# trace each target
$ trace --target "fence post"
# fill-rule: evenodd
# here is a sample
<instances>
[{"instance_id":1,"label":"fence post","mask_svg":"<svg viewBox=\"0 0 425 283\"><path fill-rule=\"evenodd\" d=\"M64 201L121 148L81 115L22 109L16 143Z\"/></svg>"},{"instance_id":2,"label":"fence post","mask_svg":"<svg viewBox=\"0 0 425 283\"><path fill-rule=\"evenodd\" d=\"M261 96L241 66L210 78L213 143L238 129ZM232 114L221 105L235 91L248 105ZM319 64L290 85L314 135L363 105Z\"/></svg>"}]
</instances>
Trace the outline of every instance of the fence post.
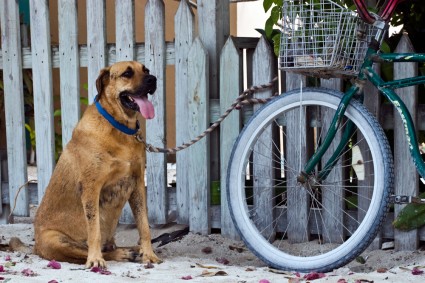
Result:
<instances>
[{"instance_id":1,"label":"fence post","mask_svg":"<svg viewBox=\"0 0 425 283\"><path fill-rule=\"evenodd\" d=\"M288 211L287 215L288 223L288 237L290 241L295 243L300 242L304 242L309 240L307 231L309 231L308 215L309 205L309 200L305 190L300 190L296 188L297 184L296 176L288 171L286 173L287 179ZM287 118L287 131L285 145L286 145L285 152L289 164L294 164L295 167L300 167L307 162L307 146L306 137L308 129L308 122L305 115L300 115L299 108L290 112ZM287 72L286 75L286 89L289 91L298 88L306 86L306 80L305 76ZM299 151L289 147L294 144L300 144ZM305 106L301 111L306 111Z\"/></svg>"},{"instance_id":2,"label":"fence post","mask_svg":"<svg viewBox=\"0 0 425 283\"><path fill-rule=\"evenodd\" d=\"M180 145L190 139L189 131L189 113L188 108L189 104L188 89L188 54L194 38L194 16L187 0L181 1L175 17L175 81L175 96L176 130L176 144ZM190 157L187 150L177 152L176 157L177 166L176 169L176 179L177 219L177 223L182 224L189 224L190 209L188 184L189 180L188 171L189 169Z\"/></svg>"},{"instance_id":3,"label":"fence post","mask_svg":"<svg viewBox=\"0 0 425 283\"><path fill-rule=\"evenodd\" d=\"M273 125L269 125L263 132L261 137L259 137L255 146L253 158L253 188L255 215L265 227L256 227L262 232L263 236L267 239L273 240L275 235L274 226L269 224L273 222L274 213L270 208L275 206L271 203L274 199L274 190L266 190L263 188L273 188L274 186L276 164L274 164L275 157L273 159L274 151L273 138L277 129ZM264 36L260 38L253 55L253 85L263 84L268 82L276 75L277 65L277 61L269 44ZM273 95L273 89L267 89L253 94L254 98L267 98ZM257 104L253 107L255 112L261 105Z\"/></svg>"},{"instance_id":4,"label":"fence post","mask_svg":"<svg viewBox=\"0 0 425 283\"><path fill-rule=\"evenodd\" d=\"M410 154L406 138L404 126L399 115L395 113L394 124L394 172L398 172L395 175L395 195L409 195L416 196L418 193L418 175ZM394 233L395 243L395 249L399 251L402 250L416 250L419 244L418 229L406 232L395 229ZM418 86L410 86L396 91L405 104L411 114L413 120L416 126L417 117L418 95ZM394 79L398 79L417 76L417 63L394 63ZM407 53L414 52L411 42L407 34L403 34L399 43L395 51L397 53ZM405 205L395 205L395 216L397 217L398 214Z\"/></svg>"},{"instance_id":5,"label":"fence post","mask_svg":"<svg viewBox=\"0 0 425 283\"><path fill-rule=\"evenodd\" d=\"M210 192L209 141L210 137L207 136L187 149L190 159L188 176L189 180L190 208L190 231L205 235L209 234L211 228L210 213ZM190 137L193 138L206 129L209 124L209 86L208 63L208 53L204 48L198 36L190 48L188 60L188 77L191 78L188 82L188 103L189 121L188 125Z\"/></svg>"},{"instance_id":6,"label":"fence post","mask_svg":"<svg viewBox=\"0 0 425 283\"><path fill-rule=\"evenodd\" d=\"M130 61L134 60L135 54L134 44L135 40L134 22L135 18L134 13L134 0L121 0L115 2L116 22L116 61Z\"/></svg>"},{"instance_id":7,"label":"fence post","mask_svg":"<svg viewBox=\"0 0 425 283\"><path fill-rule=\"evenodd\" d=\"M197 3L198 17L199 21L198 22L199 36L208 54L209 62L209 87L210 99L219 99L219 79L218 75L220 58L219 58L221 50L230 33L229 0L199 0ZM219 145L220 139L218 131L215 131L210 134L210 140L211 180L216 181L220 180L220 150Z\"/></svg>"},{"instance_id":8,"label":"fence post","mask_svg":"<svg viewBox=\"0 0 425 283\"><path fill-rule=\"evenodd\" d=\"M220 145L221 177L220 181L221 205L221 234L227 238L238 239L240 238L233 224L228 206L227 197L227 191L233 188L228 188L226 184L228 163L234 143L238 136L240 130L241 120L240 122L241 115L240 111L233 111L222 123L220 127ZM241 91L242 87L242 60L240 52L236 48L232 37L229 37L222 50L220 61L220 113L224 113L230 105L234 101Z\"/></svg>"},{"instance_id":9,"label":"fence post","mask_svg":"<svg viewBox=\"0 0 425 283\"><path fill-rule=\"evenodd\" d=\"M33 80L34 102L34 113L36 137L37 168L38 174L38 198L41 201L55 166L55 160L54 156L55 150L55 138L53 110L53 93L51 55L50 32L48 0L30 0L30 6L32 55Z\"/></svg>"},{"instance_id":10,"label":"fence post","mask_svg":"<svg viewBox=\"0 0 425 283\"><path fill-rule=\"evenodd\" d=\"M166 136L165 132L166 126L165 112L166 114L165 77L165 68L166 64L165 57L165 11L163 0L148 0L145 9L145 64L150 70L150 74L157 76L157 89L154 95L150 98L155 108L155 118L150 120L146 121L146 138L147 142L159 147L165 147L166 143ZM166 224L168 216L167 187L167 180L166 171L167 162L165 154L151 153L147 153L147 178L148 196L149 218L154 224Z\"/></svg>"},{"instance_id":11,"label":"fence post","mask_svg":"<svg viewBox=\"0 0 425 283\"><path fill-rule=\"evenodd\" d=\"M322 200L324 209L322 209L323 220L322 235L324 241L330 243L339 243L343 240L340 235L344 235L345 231L343 223L344 219L344 215L343 211L344 205L344 192L342 187L335 186L333 187L330 186L322 192L323 194ZM320 136L325 137L336 111L322 109L322 113L317 113L321 118L321 131ZM325 153L322 159L325 161L322 168L326 165L326 161L329 160L332 154L338 146L341 136L341 131L338 131L335 136L333 141L329 148ZM340 91L342 90L342 79L321 79L321 86ZM340 164L336 164L329 175L329 179L345 180L343 166Z\"/></svg>"},{"instance_id":12,"label":"fence post","mask_svg":"<svg viewBox=\"0 0 425 283\"><path fill-rule=\"evenodd\" d=\"M4 89L6 128L9 183L9 199L13 201L19 187L27 182L27 165L25 135L25 130L24 126L25 123L22 67L19 8L18 2L13 0L0 1L1 39L7 39L2 41L3 76L4 80ZM14 215L25 216L29 215L28 196L28 191L25 187L18 196Z\"/></svg>"},{"instance_id":13,"label":"fence post","mask_svg":"<svg viewBox=\"0 0 425 283\"><path fill-rule=\"evenodd\" d=\"M123 61L129 61L134 60L135 54L134 44L135 40L134 23L134 0L122 0L115 2L116 22L115 24L116 28L116 62ZM129 205L127 201L122 212L120 219L120 223L135 223L134 218Z\"/></svg>"},{"instance_id":14,"label":"fence post","mask_svg":"<svg viewBox=\"0 0 425 283\"><path fill-rule=\"evenodd\" d=\"M87 68L88 76L88 95L89 103L92 103L97 93L95 82L99 74L99 71L106 66L107 59L106 46L106 28L105 1L103 0L92 0L86 1L87 19L87 58L88 64Z\"/></svg>"},{"instance_id":15,"label":"fence post","mask_svg":"<svg viewBox=\"0 0 425 283\"><path fill-rule=\"evenodd\" d=\"M79 69L80 65L79 60L78 29L77 6L77 0L60 0L58 4L59 38L60 60L60 73L61 115L62 137L62 145L64 148L71 138L73 129L78 122L81 116L80 97L80 82Z\"/></svg>"}]
</instances>

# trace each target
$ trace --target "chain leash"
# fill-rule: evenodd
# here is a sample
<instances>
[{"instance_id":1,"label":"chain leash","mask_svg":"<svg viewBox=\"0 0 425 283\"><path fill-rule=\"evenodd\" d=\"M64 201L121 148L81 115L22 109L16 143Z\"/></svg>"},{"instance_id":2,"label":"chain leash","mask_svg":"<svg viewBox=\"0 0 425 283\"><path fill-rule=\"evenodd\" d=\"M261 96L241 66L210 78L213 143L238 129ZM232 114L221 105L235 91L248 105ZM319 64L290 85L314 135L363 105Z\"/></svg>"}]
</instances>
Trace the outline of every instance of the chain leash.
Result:
<instances>
[{"instance_id":1,"label":"chain leash","mask_svg":"<svg viewBox=\"0 0 425 283\"><path fill-rule=\"evenodd\" d=\"M224 113L208 128L202 133L193 139L179 146L172 148L159 148L147 143L140 133L134 135L135 139L139 142L144 144L147 151L157 153L163 153L174 154L177 152L187 148L200 140L216 129L227 116L235 109L240 109L243 105L250 104L263 104L269 101L274 98L277 94L275 94L271 97L263 99L257 98L248 98L247 96L256 92L271 88L279 78L276 75L269 83L260 85L252 86L241 93Z\"/></svg>"}]
</instances>

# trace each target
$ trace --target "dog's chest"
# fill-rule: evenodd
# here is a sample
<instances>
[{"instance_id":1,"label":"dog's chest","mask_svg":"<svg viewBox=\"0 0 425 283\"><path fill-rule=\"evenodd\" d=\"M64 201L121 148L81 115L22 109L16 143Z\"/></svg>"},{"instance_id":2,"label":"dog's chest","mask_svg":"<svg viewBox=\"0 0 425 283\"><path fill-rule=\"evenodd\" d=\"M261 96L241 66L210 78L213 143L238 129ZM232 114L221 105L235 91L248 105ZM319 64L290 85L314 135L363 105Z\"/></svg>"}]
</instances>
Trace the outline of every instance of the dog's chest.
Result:
<instances>
[{"instance_id":1,"label":"dog's chest","mask_svg":"<svg viewBox=\"0 0 425 283\"><path fill-rule=\"evenodd\" d=\"M114 184L108 185L102 188L99 201L100 206L103 207L107 206L116 207L122 206L129 198L132 192L138 184L137 183L137 178L133 177L124 177Z\"/></svg>"}]
</instances>

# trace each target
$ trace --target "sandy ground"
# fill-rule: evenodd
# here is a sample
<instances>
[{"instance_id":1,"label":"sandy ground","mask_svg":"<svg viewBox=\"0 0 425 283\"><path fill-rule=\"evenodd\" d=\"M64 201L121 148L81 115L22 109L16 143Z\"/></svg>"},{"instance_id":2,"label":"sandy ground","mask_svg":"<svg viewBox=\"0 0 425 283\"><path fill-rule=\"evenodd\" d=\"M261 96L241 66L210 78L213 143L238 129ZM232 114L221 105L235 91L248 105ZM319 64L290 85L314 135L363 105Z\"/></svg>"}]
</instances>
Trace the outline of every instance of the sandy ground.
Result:
<instances>
[{"instance_id":1,"label":"sandy ground","mask_svg":"<svg viewBox=\"0 0 425 283\"><path fill-rule=\"evenodd\" d=\"M157 253L165 262L158 264L154 264L152 268L144 264L132 263L108 262L108 270L111 274L107 275L93 272L86 269L81 265L61 263L61 269L53 269L48 267L49 261L32 254L25 254L14 252L0 251L0 266L4 266L2 273L0 268L0 283L10 282L127 282L259 282L265 278L269 282L356 282L423 282L425 278L423 274L413 275L412 271L416 266L419 271L425 270L425 252L420 250L412 252L395 252L391 250L367 251L362 256L367 259L365 264L353 262L346 266L332 272L324 274L323 278L312 280L303 280L304 274L297 274L293 272L277 273L269 268L244 247L242 242L226 239L217 234L203 236L190 233L180 240L155 249ZM33 244L33 229L32 224L18 224L0 225L0 244L6 244L12 236L17 236L27 244ZM125 246L134 245L137 241L138 236L134 225L120 225L117 230L116 241L118 246ZM152 230L152 237L184 228L179 225L170 225ZM228 263L219 263L216 259L226 259ZM211 252L205 254L205 248L209 248ZM228 247L238 247L242 250L232 249Z\"/></svg>"}]
</instances>

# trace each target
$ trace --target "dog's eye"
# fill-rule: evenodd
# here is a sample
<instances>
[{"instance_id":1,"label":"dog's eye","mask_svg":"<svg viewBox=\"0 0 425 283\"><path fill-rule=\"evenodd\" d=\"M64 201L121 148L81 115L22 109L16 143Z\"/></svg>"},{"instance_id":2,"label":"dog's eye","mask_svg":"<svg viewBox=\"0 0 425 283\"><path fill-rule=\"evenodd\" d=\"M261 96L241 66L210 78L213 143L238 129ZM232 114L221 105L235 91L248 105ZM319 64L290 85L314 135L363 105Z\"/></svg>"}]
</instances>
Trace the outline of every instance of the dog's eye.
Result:
<instances>
[{"instance_id":1,"label":"dog's eye","mask_svg":"<svg viewBox=\"0 0 425 283\"><path fill-rule=\"evenodd\" d=\"M134 73L132 69L131 69L126 70L121 76L123 77L130 78L134 75Z\"/></svg>"},{"instance_id":2,"label":"dog's eye","mask_svg":"<svg viewBox=\"0 0 425 283\"><path fill-rule=\"evenodd\" d=\"M144 66L143 67L143 71L145 74L149 74L150 73L149 69Z\"/></svg>"}]
</instances>

